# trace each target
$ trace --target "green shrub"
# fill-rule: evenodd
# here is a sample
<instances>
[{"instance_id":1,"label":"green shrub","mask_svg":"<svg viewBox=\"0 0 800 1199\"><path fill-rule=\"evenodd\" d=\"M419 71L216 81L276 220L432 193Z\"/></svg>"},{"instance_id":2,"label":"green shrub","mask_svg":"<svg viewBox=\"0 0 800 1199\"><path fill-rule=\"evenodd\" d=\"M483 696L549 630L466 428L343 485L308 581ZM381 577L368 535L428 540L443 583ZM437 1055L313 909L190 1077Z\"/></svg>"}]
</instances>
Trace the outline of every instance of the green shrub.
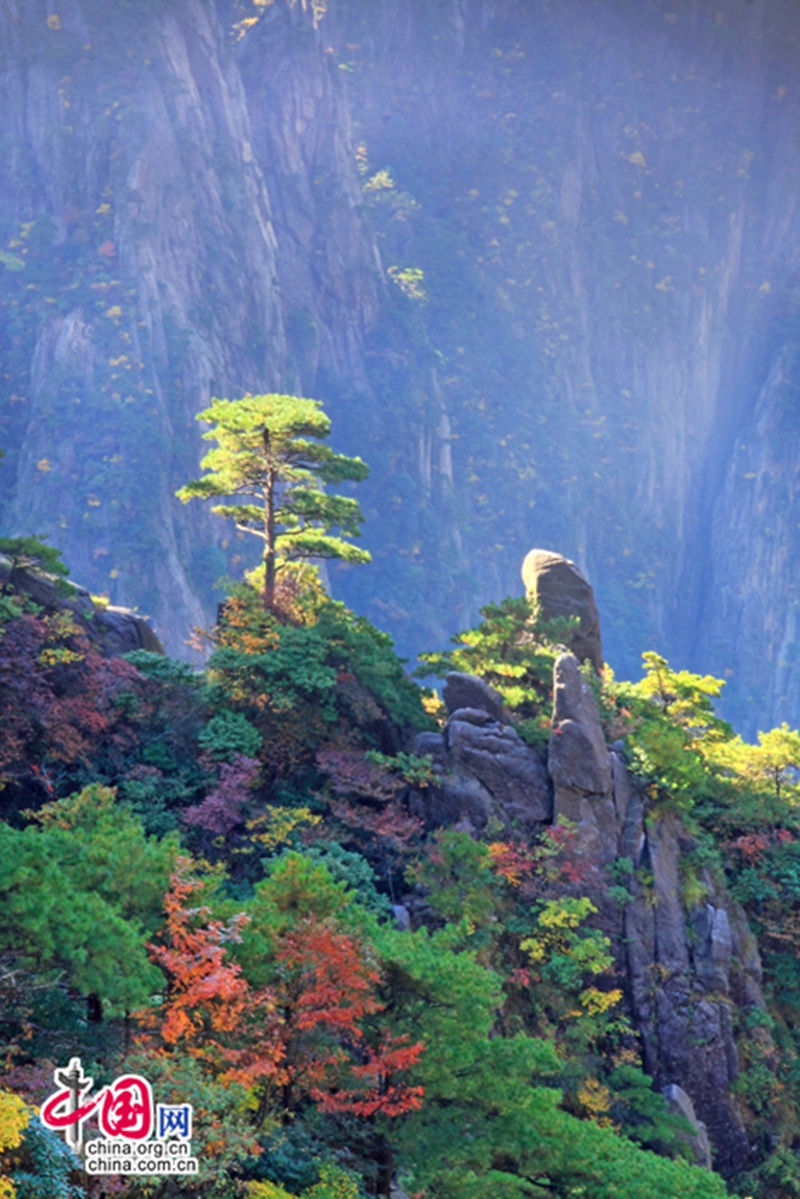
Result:
<instances>
[{"instance_id":1,"label":"green shrub","mask_svg":"<svg viewBox=\"0 0 800 1199\"><path fill-rule=\"evenodd\" d=\"M261 746L261 736L242 713L224 710L211 719L198 735L198 743L215 758L230 762L236 754L240 754L254 758Z\"/></svg>"}]
</instances>

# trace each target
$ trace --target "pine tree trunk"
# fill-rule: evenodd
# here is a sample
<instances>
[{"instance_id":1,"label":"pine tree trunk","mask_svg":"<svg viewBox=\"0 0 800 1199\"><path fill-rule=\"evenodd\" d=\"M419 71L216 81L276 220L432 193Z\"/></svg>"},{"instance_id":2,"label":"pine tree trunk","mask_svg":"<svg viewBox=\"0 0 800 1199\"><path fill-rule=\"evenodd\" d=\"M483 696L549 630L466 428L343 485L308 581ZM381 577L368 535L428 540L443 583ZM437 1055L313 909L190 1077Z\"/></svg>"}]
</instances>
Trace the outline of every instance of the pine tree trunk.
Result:
<instances>
[{"instance_id":1,"label":"pine tree trunk","mask_svg":"<svg viewBox=\"0 0 800 1199\"><path fill-rule=\"evenodd\" d=\"M394 1170L394 1156L390 1141L384 1136L380 1136L377 1155L378 1163L377 1195L384 1199L390 1199L392 1177Z\"/></svg>"},{"instance_id":2,"label":"pine tree trunk","mask_svg":"<svg viewBox=\"0 0 800 1199\"><path fill-rule=\"evenodd\" d=\"M276 573L275 530L275 496L276 472L273 468L268 471L267 483L264 491L265 511L264 537L265 541L264 562L264 589L263 600L265 611L275 611ZM264 434L265 448L269 450L269 433L266 429Z\"/></svg>"}]
</instances>

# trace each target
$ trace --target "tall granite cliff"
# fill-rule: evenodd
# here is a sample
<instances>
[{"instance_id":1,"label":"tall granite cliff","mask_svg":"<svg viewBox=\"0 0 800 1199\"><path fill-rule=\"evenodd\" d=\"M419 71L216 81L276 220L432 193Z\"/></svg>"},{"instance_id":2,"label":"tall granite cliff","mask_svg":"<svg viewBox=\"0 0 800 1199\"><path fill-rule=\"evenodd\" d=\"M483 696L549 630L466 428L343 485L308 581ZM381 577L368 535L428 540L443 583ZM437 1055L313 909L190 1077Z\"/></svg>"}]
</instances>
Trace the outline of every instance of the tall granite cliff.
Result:
<instances>
[{"instance_id":1,"label":"tall granite cliff","mask_svg":"<svg viewBox=\"0 0 800 1199\"><path fill-rule=\"evenodd\" d=\"M17 479L5 478L8 525L47 531L64 547L74 574L122 601L146 606L173 652L181 653L193 626L206 623L212 608L212 584L228 568L226 533L207 512L180 509L174 486L197 472L202 443L193 416L211 395L300 385L294 363L299 335L286 337L303 320L320 319L313 287L297 265L318 273L308 235L331 254L338 277L354 275L352 247L339 252L304 203L316 165L307 134L316 106L331 106L330 87L314 85L315 54L293 66L285 45L275 51L301 92L282 140L277 112L262 159L275 162L297 188L293 204L281 193L276 237L268 188L253 148L255 139L239 74L217 13L202 1L108 8L90 1L68 5L49 17L46 6L11 3L0 5L2 67L0 217L7 235L3 297L6 319L4 429ZM374 311L377 271L372 261L364 287L331 295L327 308L338 325L313 358L357 376L358 360L348 349L349 328ZM297 16L287 9L280 29L286 40L297 34ZM358 197L341 200L340 236L348 243L347 213ZM300 48L314 40L300 33Z\"/></svg>"},{"instance_id":2,"label":"tall granite cliff","mask_svg":"<svg viewBox=\"0 0 800 1199\"><path fill-rule=\"evenodd\" d=\"M461 672L449 672L442 693L448 716L441 732L422 732L416 736L415 752L431 756L433 782L410 795L410 807L429 827L448 826L485 838L496 835L534 844L553 825L569 831L574 868L561 876L557 889L592 899L595 925L608 937L614 960L615 978L634 1037L635 1053L668 1102L696 1125L692 1147L698 1163L730 1176L754 1164L759 1142L753 1108L753 1089L743 1085L755 1055L762 1070L759 1087L762 1092L779 1063L764 995L759 947L743 907L731 896L721 862L700 850L700 826L628 765L624 740L608 747L592 681L602 636L592 589L574 564L558 555L531 550L522 566L527 589L541 596L543 616L584 616L553 663L552 716L546 751L524 743L501 695L482 678ZM427 918L427 895L409 897L409 918Z\"/></svg>"},{"instance_id":3,"label":"tall granite cliff","mask_svg":"<svg viewBox=\"0 0 800 1199\"><path fill-rule=\"evenodd\" d=\"M215 579L240 570L248 549L204 511L179 508L173 490L197 471L201 442L193 418L211 395L277 387L320 397L332 415L338 445L369 460L374 476L362 490L373 568L332 571L333 589L393 632L406 653L439 643L487 600L517 589L516 562L530 543L565 550L593 581L605 619L605 655L620 673L635 673L641 650L653 647L691 667L729 674L727 709L744 731L800 715L796 654L794 472L797 311L800 15L791 0L533 0L330 0L325 4L230 0L0 0L0 439L9 456L0 470L3 530L48 532L64 548L73 572L95 590L147 609L172 653L213 613Z\"/></svg>"},{"instance_id":4,"label":"tall granite cliff","mask_svg":"<svg viewBox=\"0 0 800 1199\"><path fill-rule=\"evenodd\" d=\"M795 714L791 458L794 428L791 372L796 334L798 99L794 85L800 28L796 6L780 2L648 4L619 3L459 4L434 28L424 4L375 5L382 17L360 23L365 46L352 54L361 133L377 166L391 164L398 185L427 201L416 221L416 241L392 248L431 271L429 325L447 356L448 404L456 433L456 474L469 516L472 559L496 574L495 594L513 590L516 558L530 541L564 549L591 577L605 618L606 654L616 669L633 675L644 643L689 664L728 677L727 710L746 731ZM438 305L433 285L460 260L467 299L450 287ZM442 262L443 226L453 227L447 266ZM457 323L446 309L455 303L465 316Z\"/></svg>"}]
</instances>

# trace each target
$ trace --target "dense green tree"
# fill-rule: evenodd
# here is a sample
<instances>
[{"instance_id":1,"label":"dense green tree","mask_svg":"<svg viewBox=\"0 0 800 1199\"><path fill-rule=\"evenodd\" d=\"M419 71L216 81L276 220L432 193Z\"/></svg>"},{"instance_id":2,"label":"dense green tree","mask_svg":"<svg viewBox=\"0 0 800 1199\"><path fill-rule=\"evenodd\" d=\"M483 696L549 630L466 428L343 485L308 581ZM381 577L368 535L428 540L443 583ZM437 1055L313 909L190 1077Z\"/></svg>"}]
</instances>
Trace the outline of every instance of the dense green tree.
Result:
<instances>
[{"instance_id":1,"label":"dense green tree","mask_svg":"<svg viewBox=\"0 0 800 1199\"><path fill-rule=\"evenodd\" d=\"M501 1001L500 977L477 962L472 952L453 952L454 929L401 933L383 925L373 931L384 980L385 1013L394 1028L419 1038L429 1047L408 1077L425 1088L425 1101L420 1111L409 1114L397 1129L399 1170L408 1187L441 1199L520 1199L524 1196L592 1195L592 1199L652 1199L654 1195L686 1199L721 1199L727 1191L719 1176L642 1151L628 1140L589 1121L580 1120L560 1109L561 1093L554 1084L562 1066L551 1044L523 1033L510 1037L496 1036L495 1017Z\"/></svg>"},{"instance_id":2,"label":"dense green tree","mask_svg":"<svg viewBox=\"0 0 800 1199\"><path fill-rule=\"evenodd\" d=\"M324 485L365 479L369 469L361 459L338 454L322 442L330 434L330 421L317 401L272 393L236 400L216 399L196 418L213 424L203 437L217 443L200 464L211 473L187 484L176 493L181 500L235 497L236 502L214 505L213 512L235 520L238 528L263 540L264 606L271 609L275 604L277 572L282 563L312 558L338 558L353 563L370 561L370 555L344 539L358 536L362 515L355 499L325 493ZM330 534L337 527L343 536Z\"/></svg>"},{"instance_id":3,"label":"dense green tree","mask_svg":"<svg viewBox=\"0 0 800 1199\"><path fill-rule=\"evenodd\" d=\"M208 677L221 708L238 710L247 717L262 736L261 759L282 772L311 756L321 744L338 736L393 750L399 746L399 729L431 727L424 709L421 690L406 674L388 636L307 581L293 599L290 621L280 619L273 610L265 610L255 589L249 585L237 586L226 604L215 633L215 649L208 663Z\"/></svg>"},{"instance_id":4,"label":"dense green tree","mask_svg":"<svg viewBox=\"0 0 800 1199\"><path fill-rule=\"evenodd\" d=\"M111 790L94 785L70 799L48 804L36 814L37 822L20 831L0 823L0 950L13 956L18 964L48 975L63 972L72 987L85 996L95 996L94 1009L98 1016L103 998L122 1011L147 1000L160 978L147 959L145 942L161 921L162 902L177 847L174 837L160 841L145 837L140 824L127 810L116 805Z\"/></svg>"},{"instance_id":5,"label":"dense green tree","mask_svg":"<svg viewBox=\"0 0 800 1199\"><path fill-rule=\"evenodd\" d=\"M800 768L800 734L784 724L767 732L759 732L757 745L744 742L739 735L714 746L710 755L712 761L725 772L726 777L736 779L740 792L749 792L762 812L762 821L766 823L767 811L773 822L778 823L796 808L800 794L798 775Z\"/></svg>"},{"instance_id":6,"label":"dense green tree","mask_svg":"<svg viewBox=\"0 0 800 1199\"><path fill-rule=\"evenodd\" d=\"M674 671L664 658L653 652L643 654L644 676L638 683L607 681L601 703L611 737L625 734L631 767L645 784L648 798L689 814L703 796L718 789L715 761L720 747L733 736L731 727L716 715L714 702L720 695L724 682L711 676L700 676L687 671Z\"/></svg>"}]
</instances>

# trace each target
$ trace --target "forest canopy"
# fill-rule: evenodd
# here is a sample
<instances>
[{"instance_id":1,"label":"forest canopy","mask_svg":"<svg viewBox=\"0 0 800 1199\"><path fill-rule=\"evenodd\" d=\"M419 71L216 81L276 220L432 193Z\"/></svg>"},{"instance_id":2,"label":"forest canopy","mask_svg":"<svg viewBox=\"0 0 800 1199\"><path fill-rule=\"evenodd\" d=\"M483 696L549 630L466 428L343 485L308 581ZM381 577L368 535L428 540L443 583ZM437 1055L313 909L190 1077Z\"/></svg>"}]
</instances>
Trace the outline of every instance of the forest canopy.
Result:
<instances>
[{"instance_id":1,"label":"forest canopy","mask_svg":"<svg viewBox=\"0 0 800 1199\"><path fill-rule=\"evenodd\" d=\"M419 673L461 679L491 697L490 709L447 711L436 693L413 682L387 635L327 595L313 558L360 553L329 531L357 534L361 516L355 501L326 493L324 485L364 477L366 466L327 449L330 423L315 401L262 395L211 404L207 475L182 489L181 498L246 498L217 509L264 539L264 567L229 585L201 670L143 648L116 659L103 654L90 618L54 587L46 604L34 601L30 580L67 575L56 551L35 537L7 541L0 607L0 788L0 986L5 1090L0 1094L2 1187L23 1199L46 1172L56 1195L78 1194L79 1161L35 1116L59 1065L78 1057L102 1081L124 1070L148 1079L165 1102L191 1102L200 1171L195 1181L120 1182L119 1195L329 1199L372 1195L448 1199L590 1194L594 1199L713 1198L733 1192L778 1199L800 1174L792 1139L800 1108L794 1071L800 1010L799 734L782 725L747 745L715 712L722 681L673 668L657 653L645 653L642 680L622 683L565 653L575 620L549 620L525 597L486 606L479 626L455 635L450 650L423 654ZM683 910L696 924L709 894L742 904L759 938L769 999L743 1009L735 1096L757 1151L726 1180L700 1164L697 1127L669 1103L651 1075L620 965L621 912L660 903L648 865L622 856L601 871L588 852L580 823L561 816L532 823L500 802L477 823L446 804L453 776L471 760L448 757L465 728L483 729L507 748L478 749L478 758L509 751L541 773L566 725L553 681L567 659L605 747L613 742L647 830L675 821L690 848L679 861Z\"/></svg>"},{"instance_id":2,"label":"forest canopy","mask_svg":"<svg viewBox=\"0 0 800 1199\"><path fill-rule=\"evenodd\" d=\"M66 1195L75 1174L67 1149L30 1116L51 1086L53 1066L77 1054L104 1078L123 1067L151 1078L159 1094L193 1102L203 1167L196 1184L162 1183L149 1194L296 1196L389 1195L392 1184L432 1199L534 1195L723 1196L723 1179L693 1165L687 1122L671 1112L643 1069L616 977L611 942L593 921L598 906L583 892L574 829L547 826L532 840L511 829L484 832L427 824L415 800L441 785L431 759L408 751L413 732L438 729L441 701L409 680L386 635L327 596L311 570L299 576L281 611L265 606L257 586L234 585L215 630L206 668L198 672L158 654L136 650L124 661L102 659L67 614L39 611L22 590L5 586L0 642L0 698L5 718L1 767L7 820L1 827L3 1042L10 1122L4 1154L7 1177L24 1197L27 1177L44 1160ZM797 736L784 728L748 747L712 712L718 685L647 655L643 681L631 685L592 676L608 738L620 736L649 808L680 812L715 871L723 873L769 941L786 906L793 912ZM535 748L554 717L546 680L559 648L524 599L488 607L483 623L424 669L459 667L502 687L510 724ZM791 1085L779 1064L754 1116L755 1130L792 1119ZM772 1196L771 1174L791 1151L781 1147L746 1182L752 1194ZM792 1044L792 988L770 1011ZM786 975L791 958L776 944L767 966ZM745 1085L764 1086L754 1064Z\"/></svg>"}]
</instances>

